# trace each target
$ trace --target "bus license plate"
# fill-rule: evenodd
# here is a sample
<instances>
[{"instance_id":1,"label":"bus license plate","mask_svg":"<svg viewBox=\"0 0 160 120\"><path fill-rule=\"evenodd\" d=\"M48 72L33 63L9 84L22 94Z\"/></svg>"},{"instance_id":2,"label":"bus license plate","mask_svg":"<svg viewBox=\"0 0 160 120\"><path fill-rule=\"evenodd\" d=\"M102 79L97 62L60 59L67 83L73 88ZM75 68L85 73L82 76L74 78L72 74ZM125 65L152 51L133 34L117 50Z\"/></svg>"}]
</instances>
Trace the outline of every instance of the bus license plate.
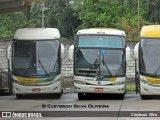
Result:
<instances>
[{"instance_id":1,"label":"bus license plate","mask_svg":"<svg viewBox=\"0 0 160 120\"><path fill-rule=\"evenodd\" d=\"M95 88L95 91L100 92L104 91L103 90L103 88Z\"/></svg>"},{"instance_id":2,"label":"bus license plate","mask_svg":"<svg viewBox=\"0 0 160 120\"><path fill-rule=\"evenodd\" d=\"M34 88L33 87L32 92L40 92L42 90L39 88Z\"/></svg>"}]
</instances>

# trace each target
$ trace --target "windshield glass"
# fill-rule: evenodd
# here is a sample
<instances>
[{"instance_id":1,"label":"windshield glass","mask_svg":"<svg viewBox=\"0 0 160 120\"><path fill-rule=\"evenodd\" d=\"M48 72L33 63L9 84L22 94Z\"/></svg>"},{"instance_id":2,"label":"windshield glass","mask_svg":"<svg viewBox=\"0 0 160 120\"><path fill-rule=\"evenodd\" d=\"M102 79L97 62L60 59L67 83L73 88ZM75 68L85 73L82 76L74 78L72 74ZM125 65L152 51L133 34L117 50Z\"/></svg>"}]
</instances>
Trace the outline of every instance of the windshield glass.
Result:
<instances>
[{"instance_id":1,"label":"windshield glass","mask_svg":"<svg viewBox=\"0 0 160 120\"><path fill-rule=\"evenodd\" d=\"M140 72L143 73L154 75L157 76L155 75L160 75L160 39L143 39L141 40L140 51L140 57L139 55L140 61Z\"/></svg>"},{"instance_id":2,"label":"windshield glass","mask_svg":"<svg viewBox=\"0 0 160 120\"><path fill-rule=\"evenodd\" d=\"M58 55L58 49L59 45L58 41L39 41L39 43L38 41L36 45L37 55L37 65L38 71L41 70L43 71L43 74L49 74L55 72L59 71L58 70L58 61L57 63Z\"/></svg>"},{"instance_id":3,"label":"windshield glass","mask_svg":"<svg viewBox=\"0 0 160 120\"><path fill-rule=\"evenodd\" d=\"M36 76L49 75L49 74L58 72L58 68L59 64L58 59L58 55L59 43L57 40L47 41L25 41L15 40L13 46L14 46L13 59L13 74L15 74L23 76Z\"/></svg>"},{"instance_id":4,"label":"windshield glass","mask_svg":"<svg viewBox=\"0 0 160 120\"><path fill-rule=\"evenodd\" d=\"M77 48L75 52L75 73L79 75L88 75L93 76L97 75L110 76L124 76L125 74L125 66L124 49L89 49L83 48L85 49L79 49Z\"/></svg>"},{"instance_id":5,"label":"windshield glass","mask_svg":"<svg viewBox=\"0 0 160 120\"><path fill-rule=\"evenodd\" d=\"M79 36L78 37L78 45L76 46L81 47L98 47L113 48L124 48L125 46L125 37L121 36L113 36L99 35L95 36L97 35L81 35Z\"/></svg>"},{"instance_id":6,"label":"windshield glass","mask_svg":"<svg viewBox=\"0 0 160 120\"><path fill-rule=\"evenodd\" d=\"M125 64L124 54L124 50L110 50L102 49L104 50L100 50L100 71L101 75L106 76L104 75L111 76L117 76L124 75L125 73L125 68L124 64Z\"/></svg>"},{"instance_id":7,"label":"windshield glass","mask_svg":"<svg viewBox=\"0 0 160 120\"><path fill-rule=\"evenodd\" d=\"M76 69L75 69L77 74L88 75L88 74L93 75L98 75L99 73L99 64L98 66L99 62L98 64L99 60L99 50L97 49L77 49L75 55L75 59L76 57L75 61Z\"/></svg>"}]
</instances>

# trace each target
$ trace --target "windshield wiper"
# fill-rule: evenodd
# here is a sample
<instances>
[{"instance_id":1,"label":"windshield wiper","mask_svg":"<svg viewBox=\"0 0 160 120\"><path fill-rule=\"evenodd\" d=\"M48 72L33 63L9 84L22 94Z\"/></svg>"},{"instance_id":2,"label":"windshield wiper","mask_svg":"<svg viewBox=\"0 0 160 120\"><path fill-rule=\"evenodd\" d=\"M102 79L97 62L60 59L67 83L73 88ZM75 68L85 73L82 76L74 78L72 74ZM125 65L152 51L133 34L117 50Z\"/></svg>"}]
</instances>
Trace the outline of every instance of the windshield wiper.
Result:
<instances>
[{"instance_id":1,"label":"windshield wiper","mask_svg":"<svg viewBox=\"0 0 160 120\"><path fill-rule=\"evenodd\" d=\"M57 72L51 72L47 75L57 75Z\"/></svg>"},{"instance_id":2,"label":"windshield wiper","mask_svg":"<svg viewBox=\"0 0 160 120\"><path fill-rule=\"evenodd\" d=\"M39 53L38 55L38 61L46 75L48 75L48 74L44 66L41 62L40 58L39 57Z\"/></svg>"},{"instance_id":3,"label":"windshield wiper","mask_svg":"<svg viewBox=\"0 0 160 120\"><path fill-rule=\"evenodd\" d=\"M153 75L154 78L157 74L160 68L160 63L156 70L154 74Z\"/></svg>"},{"instance_id":4,"label":"windshield wiper","mask_svg":"<svg viewBox=\"0 0 160 120\"><path fill-rule=\"evenodd\" d=\"M30 69L32 69L36 66L31 66L33 67L25 68L26 69L23 75L24 76L26 76Z\"/></svg>"},{"instance_id":5,"label":"windshield wiper","mask_svg":"<svg viewBox=\"0 0 160 120\"><path fill-rule=\"evenodd\" d=\"M122 62L120 66L117 70L115 74L116 75L123 75L124 73L125 65L124 67L125 63L125 58L124 60L125 56L124 58L125 54L125 50L124 48L122 55Z\"/></svg>"},{"instance_id":6,"label":"windshield wiper","mask_svg":"<svg viewBox=\"0 0 160 120\"><path fill-rule=\"evenodd\" d=\"M91 64L91 66L87 74L87 77L91 72L93 68L94 70L98 68L99 67L99 63L97 59Z\"/></svg>"},{"instance_id":7,"label":"windshield wiper","mask_svg":"<svg viewBox=\"0 0 160 120\"><path fill-rule=\"evenodd\" d=\"M54 63L53 72L54 70L58 71L58 66L57 59L55 65Z\"/></svg>"},{"instance_id":8,"label":"windshield wiper","mask_svg":"<svg viewBox=\"0 0 160 120\"><path fill-rule=\"evenodd\" d=\"M111 71L110 71L108 66L106 62L104 60L104 54L103 57L103 61L102 59L103 66L104 64L110 76L112 76L112 75Z\"/></svg>"}]
</instances>

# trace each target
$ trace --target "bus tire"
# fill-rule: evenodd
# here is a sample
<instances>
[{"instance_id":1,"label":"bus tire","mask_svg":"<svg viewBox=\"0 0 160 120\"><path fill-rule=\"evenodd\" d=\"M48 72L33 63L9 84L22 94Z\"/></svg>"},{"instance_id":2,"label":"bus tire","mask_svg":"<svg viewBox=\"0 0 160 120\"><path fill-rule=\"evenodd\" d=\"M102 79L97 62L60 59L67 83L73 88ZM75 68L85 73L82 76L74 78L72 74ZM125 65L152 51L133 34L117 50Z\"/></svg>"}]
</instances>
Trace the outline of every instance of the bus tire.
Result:
<instances>
[{"instance_id":1,"label":"bus tire","mask_svg":"<svg viewBox=\"0 0 160 120\"><path fill-rule=\"evenodd\" d=\"M61 93L62 95L64 91L64 90L62 88Z\"/></svg>"},{"instance_id":2,"label":"bus tire","mask_svg":"<svg viewBox=\"0 0 160 120\"><path fill-rule=\"evenodd\" d=\"M62 94L60 93L55 93L55 98L60 98Z\"/></svg>"},{"instance_id":3,"label":"bus tire","mask_svg":"<svg viewBox=\"0 0 160 120\"><path fill-rule=\"evenodd\" d=\"M84 93L78 93L78 99L80 100L84 100L85 98L85 97Z\"/></svg>"},{"instance_id":4,"label":"bus tire","mask_svg":"<svg viewBox=\"0 0 160 120\"><path fill-rule=\"evenodd\" d=\"M23 98L23 94L16 94L16 98L18 99L22 99Z\"/></svg>"},{"instance_id":5,"label":"bus tire","mask_svg":"<svg viewBox=\"0 0 160 120\"><path fill-rule=\"evenodd\" d=\"M119 94L119 97L122 101L124 99L124 95L126 94Z\"/></svg>"},{"instance_id":6,"label":"bus tire","mask_svg":"<svg viewBox=\"0 0 160 120\"><path fill-rule=\"evenodd\" d=\"M146 95L141 95L141 99L143 100L147 99L148 96Z\"/></svg>"}]
</instances>

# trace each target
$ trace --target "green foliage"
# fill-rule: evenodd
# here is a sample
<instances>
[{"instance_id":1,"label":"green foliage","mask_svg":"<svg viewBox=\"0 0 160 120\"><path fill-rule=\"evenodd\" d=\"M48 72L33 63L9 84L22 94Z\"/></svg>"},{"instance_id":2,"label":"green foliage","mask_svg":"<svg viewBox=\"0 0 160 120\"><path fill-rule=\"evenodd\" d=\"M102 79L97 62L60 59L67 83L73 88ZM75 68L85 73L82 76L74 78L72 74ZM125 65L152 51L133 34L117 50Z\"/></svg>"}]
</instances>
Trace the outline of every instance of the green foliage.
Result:
<instances>
[{"instance_id":1,"label":"green foliage","mask_svg":"<svg viewBox=\"0 0 160 120\"><path fill-rule=\"evenodd\" d=\"M86 28L99 27L117 28L125 31L129 40L138 40L138 17L137 4L138 6L137 0L49 0L44 4L47 8L44 13L45 13L45 27L55 27L59 29L61 33L62 37L69 38L73 38L73 37L78 29ZM8 38L13 37L14 33L15 33L16 29L20 28L31 27L42 27L42 19L41 17L42 13L41 9L42 5L41 2L36 2L32 4L30 13L26 13L20 12L14 13L0 14L0 37L4 38ZM160 0L140 0L140 15L139 19L140 23L140 29L144 25L156 24L160 24Z\"/></svg>"},{"instance_id":2,"label":"green foliage","mask_svg":"<svg viewBox=\"0 0 160 120\"><path fill-rule=\"evenodd\" d=\"M159 13L160 9L160 6L159 8L160 4L160 1L158 0L148 0L148 2L144 3L146 2L142 3L145 4L145 9L146 7L145 12L143 17L147 20L148 20L148 22L160 23L160 11Z\"/></svg>"},{"instance_id":3,"label":"green foliage","mask_svg":"<svg viewBox=\"0 0 160 120\"><path fill-rule=\"evenodd\" d=\"M0 37L7 38L8 38L12 37L14 33L13 33L16 29L25 27L26 23L26 19L24 15L22 14L24 13L13 13L11 14L5 14L0 16L0 22L1 20L0 25Z\"/></svg>"},{"instance_id":4,"label":"green foliage","mask_svg":"<svg viewBox=\"0 0 160 120\"><path fill-rule=\"evenodd\" d=\"M138 38L138 17L137 4L138 6L137 0L91 0L85 0L77 7L75 7L76 11L79 12L79 17L81 21L82 19L82 23L79 27L79 29L83 28L98 27L112 27L124 30L127 33L129 41L130 40L137 40ZM139 16L140 24L140 28L144 25L160 23L160 22L157 17L160 13L158 12L160 8L159 7L160 1L156 0L151 1L151 0L145 1L147 0L140 0L140 18ZM150 12L148 11L152 11L153 14L150 19ZM77 4L79 0L76 0ZM153 8L155 9L150 9ZM150 4L151 2L151 6Z\"/></svg>"},{"instance_id":5,"label":"green foliage","mask_svg":"<svg viewBox=\"0 0 160 120\"><path fill-rule=\"evenodd\" d=\"M39 5L35 4L35 5L33 4L32 8L31 13L26 15L25 13L21 12L12 13L0 14L0 37L3 38L13 38L15 31L20 28L31 27L39 27L39 22L37 22L41 19L38 19L37 15L38 16L37 10L38 12L37 8L38 10L37 6Z\"/></svg>"},{"instance_id":6,"label":"green foliage","mask_svg":"<svg viewBox=\"0 0 160 120\"><path fill-rule=\"evenodd\" d=\"M75 11L72 8L69 0L48 0L47 4L48 4L47 16L48 22L50 27L55 27L59 29L61 33L62 36L68 38L75 36L75 30L78 26L79 25L79 21L76 16L74 16Z\"/></svg>"}]
</instances>

